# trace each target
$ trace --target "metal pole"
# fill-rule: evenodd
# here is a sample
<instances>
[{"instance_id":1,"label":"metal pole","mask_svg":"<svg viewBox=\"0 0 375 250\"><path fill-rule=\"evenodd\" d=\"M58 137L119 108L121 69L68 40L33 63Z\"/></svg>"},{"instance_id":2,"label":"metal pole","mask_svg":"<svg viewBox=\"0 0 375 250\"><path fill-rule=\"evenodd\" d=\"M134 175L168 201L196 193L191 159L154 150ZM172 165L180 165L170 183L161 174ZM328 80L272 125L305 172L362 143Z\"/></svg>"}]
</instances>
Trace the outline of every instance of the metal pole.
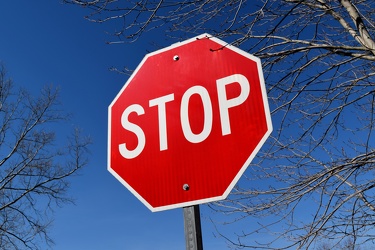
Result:
<instances>
[{"instance_id":1,"label":"metal pole","mask_svg":"<svg viewBox=\"0 0 375 250\"><path fill-rule=\"evenodd\" d=\"M200 214L199 205L195 205L193 206L185 207L183 208L184 212L184 226L186 245L186 250L203 250L202 237L201 227Z\"/></svg>"}]
</instances>

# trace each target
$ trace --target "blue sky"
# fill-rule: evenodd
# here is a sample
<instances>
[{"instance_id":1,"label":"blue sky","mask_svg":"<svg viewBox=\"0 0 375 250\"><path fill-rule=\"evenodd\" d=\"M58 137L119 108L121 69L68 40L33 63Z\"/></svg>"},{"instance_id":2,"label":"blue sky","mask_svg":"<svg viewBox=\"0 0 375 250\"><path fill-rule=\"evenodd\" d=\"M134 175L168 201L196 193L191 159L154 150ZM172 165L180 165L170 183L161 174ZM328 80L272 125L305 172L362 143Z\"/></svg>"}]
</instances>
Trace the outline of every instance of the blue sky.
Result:
<instances>
[{"instance_id":1,"label":"blue sky","mask_svg":"<svg viewBox=\"0 0 375 250\"><path fill-rule=\"evenodd\" d=\"M51 229L51 234L56 244L52 249L61 250L102 250L107 249L116 250L131 249L176 250L185 248L182 208L162 212L152 213L107 171L107 107L126 81L127 76L110 72L109 68L113 66L135 68L150 48L151 37L143 37L139 42L125 45L106 45L105 43L109 38L105 32L107 27L88 22L83 18L87 10L75 6L63 5L57 0L40 0L30 1L13 0L0 2L0 23L1 27L0 50L0 58L17 87L24 87L37 95L39 90L46 84L53 84L60 87L64 111L72 113L74 117L69 124L57 128L62 132L77 126L81 127L85 133L91 136L94 143L91 149L90 164L77 176L71 178L72 185L69 193L76 199L76 205L67 205L62 208L56 209L55 220ZM214 228L209 218L213 212L205 206L201 206L204 247L208 250L227 248L225 241L214 237Z\"/></svg>"}]
</instances>

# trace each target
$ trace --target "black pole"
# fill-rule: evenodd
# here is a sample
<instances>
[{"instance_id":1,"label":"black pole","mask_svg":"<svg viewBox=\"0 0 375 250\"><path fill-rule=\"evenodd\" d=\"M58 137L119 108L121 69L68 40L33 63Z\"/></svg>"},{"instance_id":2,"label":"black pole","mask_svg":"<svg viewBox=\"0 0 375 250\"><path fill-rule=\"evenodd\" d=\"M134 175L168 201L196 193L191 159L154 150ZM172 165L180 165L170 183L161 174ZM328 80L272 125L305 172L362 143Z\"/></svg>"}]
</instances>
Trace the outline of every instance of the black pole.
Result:
<instances>
[{"instance_id":1,"label":"black pole","mask_svg":"<svg viewBox=\"0 0 375 250\"><path fill-rule=\"evenodd\" d=\"M184 228L186 244L186 250L203 250L202 235L201 227L200 212L199 205L195 205L193 206L185 207L183 208L184 212Z\"/></svg>"}]
</instances>

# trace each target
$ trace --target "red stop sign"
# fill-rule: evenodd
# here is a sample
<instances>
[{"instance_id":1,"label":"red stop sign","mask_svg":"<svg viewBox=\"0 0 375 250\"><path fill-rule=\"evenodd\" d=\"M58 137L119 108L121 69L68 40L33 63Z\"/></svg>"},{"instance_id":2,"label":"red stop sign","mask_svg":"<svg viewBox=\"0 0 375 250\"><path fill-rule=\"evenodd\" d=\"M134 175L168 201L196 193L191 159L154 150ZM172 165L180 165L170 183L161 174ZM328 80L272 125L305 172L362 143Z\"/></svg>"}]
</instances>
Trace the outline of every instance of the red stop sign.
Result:
<instances>
[{"instance_id":1,"label":"red stop sign","mask_svg":"<svg viewBox=\"0 0 375 250\"><path fill-rule=\"evenodd\" d=\"M260 59L207 34L182 42L146 55L133 74L109 106L108 170L151 210L156 211L225 199L248 165L272 131L272 127Z\"/></svg>"}]
</instances>

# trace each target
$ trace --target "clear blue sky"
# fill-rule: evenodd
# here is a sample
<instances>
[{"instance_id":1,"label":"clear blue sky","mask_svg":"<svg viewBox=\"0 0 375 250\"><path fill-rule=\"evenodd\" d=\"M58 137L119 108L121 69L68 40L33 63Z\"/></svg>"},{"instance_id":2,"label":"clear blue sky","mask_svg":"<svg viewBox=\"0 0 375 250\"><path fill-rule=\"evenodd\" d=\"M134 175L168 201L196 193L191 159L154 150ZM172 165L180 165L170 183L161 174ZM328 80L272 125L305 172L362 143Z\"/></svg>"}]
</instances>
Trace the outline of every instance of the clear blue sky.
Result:
<instances>
[{"instance_id":1,"label":"clear blue sky","mask_svg":"<svg viewBox=\"0 0 375 250\"><path fill-rule=\"evenodd\" d=\"M42 0L28 1L13 0L0 2L0 23L1 27L0 50L0 57L17 86L24 87L36 94L46 84L53 84L60 87L64 110L73 114L72 126L80 126L84 132L92 137L94 143L91 149L90 164L77 176L71 179L72 183L70 193L76 200L76 205L68 205L56 210L55 217L51 232L56 244L54 250L135 250L139 249L170 250L185 249L182 209L152 213L107 171L107 107L126 81L128 77L108 71L111 66L135 68L150 48L151 39L146 37L139 42L127 45L106 45L105 41L109 39L105 32L107 27L88 22L83 18L87 10L73 6L63 5L57 0ZM226 249L225 240L214 238L214 229L209 218L213 211L202 205L203 242L206 250ZM66 127L60 127L63 132ZM162 37L158 42L163 43Z\"/></svg>"}]
</instances>

